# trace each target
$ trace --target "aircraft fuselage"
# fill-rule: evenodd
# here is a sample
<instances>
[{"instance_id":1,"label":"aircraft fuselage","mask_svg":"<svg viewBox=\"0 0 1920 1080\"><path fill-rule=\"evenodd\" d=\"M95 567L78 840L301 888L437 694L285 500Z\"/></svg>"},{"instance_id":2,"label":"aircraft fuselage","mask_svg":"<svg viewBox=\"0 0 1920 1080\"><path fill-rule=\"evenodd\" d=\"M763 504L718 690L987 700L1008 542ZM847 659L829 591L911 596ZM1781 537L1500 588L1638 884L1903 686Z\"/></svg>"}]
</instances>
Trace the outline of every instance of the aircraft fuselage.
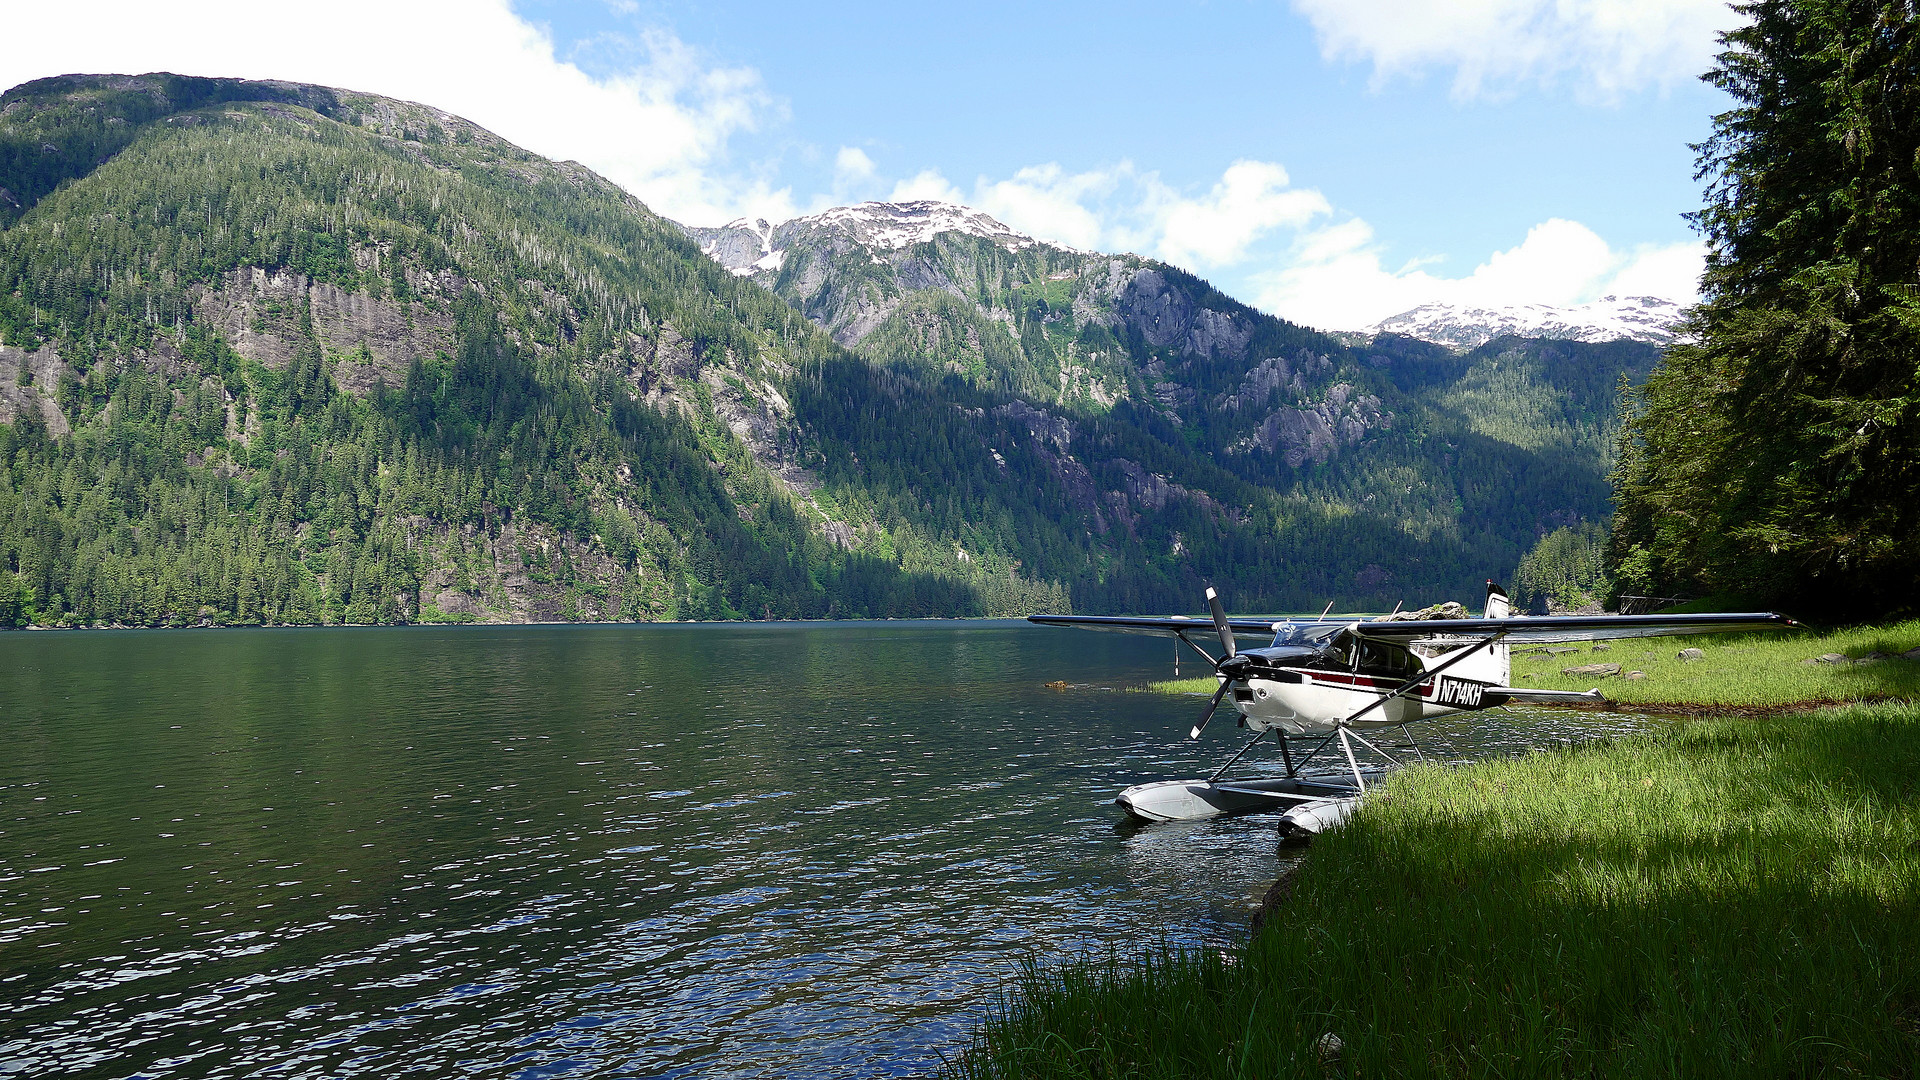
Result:
<instances>
[{"instance_id":1,"label":"aircraft fuselage","mask_svg":"<svg viewBox=\"0 0 1920 1080\"><path fill-rule=\"evenodd\" d=\"M1284 644L1241 651L1231 664L1236 682L1230 696L1245 726L1257 732L1274 730L1293 735L1330 731L1336 723L1389 694L1425 670L1438 666L1476 643L1468 640L1426 659L1399 645L1343 634L1324 645ZM1509 700L1494 690L1505 685L1509 662L1504 645L1494 645L1417 684L1414 688L1351 721L1355 729L1383 728L1445 715L1494 707Z\"/></svg>"}]
</instances>

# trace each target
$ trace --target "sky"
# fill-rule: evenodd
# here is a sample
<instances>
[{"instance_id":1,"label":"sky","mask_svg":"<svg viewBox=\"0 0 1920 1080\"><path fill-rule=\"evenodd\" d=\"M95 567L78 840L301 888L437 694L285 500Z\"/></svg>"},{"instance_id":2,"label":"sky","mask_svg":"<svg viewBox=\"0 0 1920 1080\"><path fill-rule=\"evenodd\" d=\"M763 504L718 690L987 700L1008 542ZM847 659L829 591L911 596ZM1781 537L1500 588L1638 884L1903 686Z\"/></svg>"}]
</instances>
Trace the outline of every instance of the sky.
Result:
<instances>
[{"instance_id":1,"label":"sky","mask_svg":"<svg viewBox=\"0 0 1920 1080\"><path fill-rule=\"evenodd\" d=\"M819 0L812 4L661 0L334 0L321 7L248 1L0 0L11 46L0 57L0 88L55 73L152 71L295 80L386 94L445 108L538 153L587 164L672 219L705 226L751 216L773 221L865 199L936 198L970 204L1035 237L1089 250L1134 252L1180 265L1255 307L1322 329L1356 329L1424 303L1573 305L1616 294L1692 301L1705 250L1682 216L1701 202L1692 149L1728 101L1699 79L1737 16L1719 0L1112 0L946 6Z\"/></svg>"}]
</instances>

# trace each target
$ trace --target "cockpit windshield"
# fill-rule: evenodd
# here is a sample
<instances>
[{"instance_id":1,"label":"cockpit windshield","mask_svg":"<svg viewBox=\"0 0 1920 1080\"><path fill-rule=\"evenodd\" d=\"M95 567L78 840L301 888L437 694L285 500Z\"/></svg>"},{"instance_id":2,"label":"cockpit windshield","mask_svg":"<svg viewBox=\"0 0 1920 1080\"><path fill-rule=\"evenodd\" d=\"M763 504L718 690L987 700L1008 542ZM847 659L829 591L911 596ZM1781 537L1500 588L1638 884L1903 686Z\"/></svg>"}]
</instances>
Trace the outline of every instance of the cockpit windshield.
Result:
<instances>
[{"instance_id":1,"label":"cockpit windshield","mask_svg":"<svg viewBox=\"0 0 1920 1080\"><path fill-rule=\"evenodd\" d=\"M1274 646L1301 645L1324 647L1349 624L1317 622L1283 622L1275 624Z\"/></svg>"}]
</instances>

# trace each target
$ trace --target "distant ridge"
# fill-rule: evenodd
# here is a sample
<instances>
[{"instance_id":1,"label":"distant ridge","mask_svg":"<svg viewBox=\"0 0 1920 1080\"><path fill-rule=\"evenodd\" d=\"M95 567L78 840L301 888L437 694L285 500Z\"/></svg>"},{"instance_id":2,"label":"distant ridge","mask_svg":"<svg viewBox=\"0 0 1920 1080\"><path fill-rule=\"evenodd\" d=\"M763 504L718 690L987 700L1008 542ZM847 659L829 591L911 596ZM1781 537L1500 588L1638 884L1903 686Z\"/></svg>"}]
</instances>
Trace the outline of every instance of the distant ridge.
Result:
<instances>
[{"instance_id":1,"label":"distant ridge","mask_svg":"<svg viewBox=\"0 0 1920 1080\"><path fill-rule=\"evenodd\" d=\"M1648 296L1619 297L1610 295L1587 304L1569 307L1535 304L1488 308L1431 303L1400 313L1366 328L1369 334L1390 333L1420 339L1464 351L1506 335L1591 342L1629 340L1664 346L1674 340L1684 308L1672 300Z\"/></svg>"}]
</instances>

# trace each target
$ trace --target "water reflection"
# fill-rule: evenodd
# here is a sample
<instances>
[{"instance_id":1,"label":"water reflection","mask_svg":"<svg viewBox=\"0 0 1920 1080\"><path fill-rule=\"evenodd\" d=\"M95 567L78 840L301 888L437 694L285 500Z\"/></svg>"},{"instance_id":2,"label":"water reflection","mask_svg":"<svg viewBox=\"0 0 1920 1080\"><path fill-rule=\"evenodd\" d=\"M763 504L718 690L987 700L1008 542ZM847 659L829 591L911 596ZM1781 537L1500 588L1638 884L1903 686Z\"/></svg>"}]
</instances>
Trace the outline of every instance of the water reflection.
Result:
<instances>
[{"instance_id":1,"label":"water reflection","mask_svg":"<svg viewBox=\"0 0 1920 1080\"><path fill-rule=\"evenodd\" d=\"M1145 935L1219 944L1243 934L1249 904L1282 865L1271 822L1256 818L1144 829L1123 827L1109 799L1128 783L1208 771L1229 744L1184 739L1195 702L1113 690L1167 674L1164 642L1016 626L868 625L837 626L579 627L43 634L0 636L0 889L0 1072L23 1075L188 1077L429 1074L742 1076L923 1074L956 1045L1023 955L1130 944ZM1645 726L1639 718L1540 710L1495 721L1428 724L1421 743L1450 760ZM1089 687L1061 693L1043 687L1057 678Z\"/></svg>"}]
</instances>

